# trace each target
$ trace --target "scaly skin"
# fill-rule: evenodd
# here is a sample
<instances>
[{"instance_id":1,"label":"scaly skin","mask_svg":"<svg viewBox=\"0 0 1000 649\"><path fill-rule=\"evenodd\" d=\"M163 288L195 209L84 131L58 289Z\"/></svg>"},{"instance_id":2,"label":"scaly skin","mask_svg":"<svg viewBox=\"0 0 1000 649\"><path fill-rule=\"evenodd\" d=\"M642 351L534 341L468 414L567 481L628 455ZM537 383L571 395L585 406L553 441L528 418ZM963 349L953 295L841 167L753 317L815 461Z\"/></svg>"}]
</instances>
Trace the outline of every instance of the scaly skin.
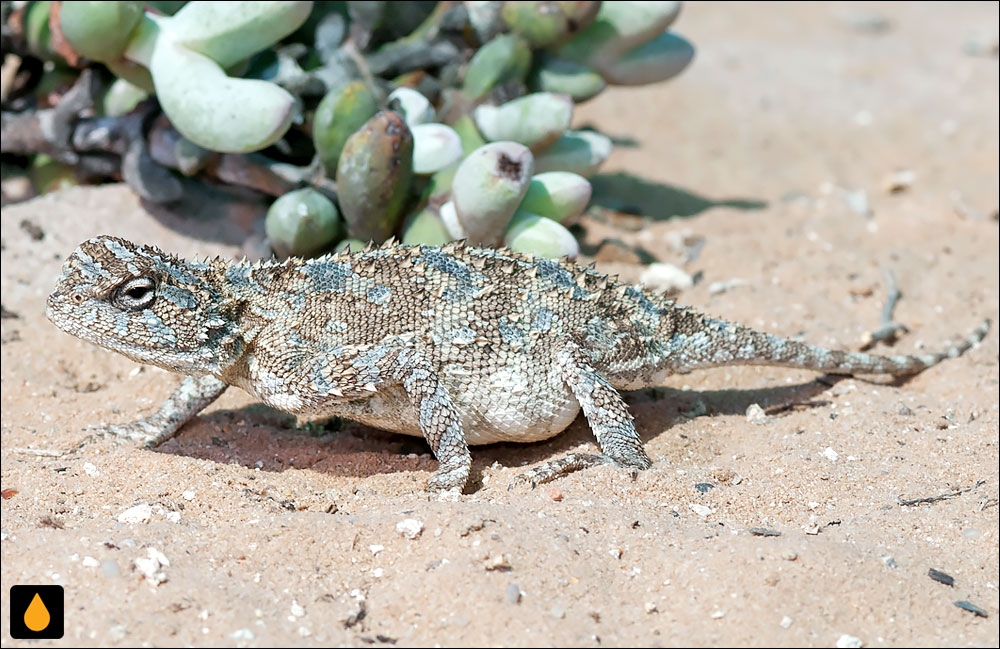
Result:
<instances>
[{"instance_id":1,"label":"scaly skin","mask_svg":"<svg viewBox=\"0 0 1000 649\"><path fill-rule=\"evenodd\" d=\"M658 386L668 374L722 365L766 364L845 374L913 374L966 351L987 334L988 320L961 344L940 353L890 357L822 349L705 316L566 260L554 261L456 243L441 247L385 245L380 248L319 258L251 263L216 260L188 262L155 249L112 237L97 237L82 244L67 261L46 309L49 319L64 331L142 362L188 376L159 412L134 424L113 427L111 434L155 445L165 439L233 384L270 405L293 414L344 417L388 430L426 437L441 466L428 483L428 490L461 490L472 466L468 445L505 441L532 442L557 435L583 410L601 447L602 455L572 455L528 475L532 483L548 480L566 471L608 461L635 471L651 466L619 391Z\"/></svg>"}]
</instances>

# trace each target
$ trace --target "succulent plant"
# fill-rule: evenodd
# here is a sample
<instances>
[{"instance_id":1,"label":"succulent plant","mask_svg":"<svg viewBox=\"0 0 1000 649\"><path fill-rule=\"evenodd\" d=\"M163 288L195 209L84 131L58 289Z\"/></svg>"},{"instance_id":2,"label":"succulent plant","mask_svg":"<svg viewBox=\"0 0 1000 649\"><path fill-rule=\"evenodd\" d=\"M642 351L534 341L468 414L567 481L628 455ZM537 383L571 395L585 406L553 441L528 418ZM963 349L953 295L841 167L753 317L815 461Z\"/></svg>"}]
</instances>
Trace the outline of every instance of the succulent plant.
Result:
<instances>
[{"instance_id":1,"label":"succulent plant","mask_svg":"<svg viewBox=\"0 0 1000 649\"><path fill-rule=\"evenodd\" d=\"M338 164L336 177L340 204L351 235L363 240L384 241L394 232L409 192L413 162L413 136L401 117L391 112L381 111L366 122L364 126L349 137L344 147Z\"/></svg>"},{"instance_id":2,"label":"succulent plant","mask_svg":"<svg viewBox=\"0 0 1000 649\"><path fill-rule=\"evenodd\" d=\"M565 1L412 3L194 2L31 2L24 6L19 30L28 50L56 65L37 88L58 96L74 78L71 68L100 62L118 78L106 88L97 117L70 115L47 153L86 139L70 137L74 128L105 126L88 120L120 119L134 138L138 116L161 107L166 120L141 120L149 141L129 144L133 161L149 159L189 177L210 176L212 183L238 183L276 197L266 218L268 241L278 255L310 255L398 235L404 243L439 245L458 238L547 256L576 255L580 250L566 226L584 212L592 194L589 178L611 154L612 140L593 130L571 130L574 105L599 95L608 84L644 84L671 78L688 66L695 51L688 41L668 30L680 12L680 2L629 2ZM139 189L150 163L119 174ZM145 192L143 196L177 197L177 187L168 192ZM119 152L112 137L107 151Z\"/></svg>"},{"instance_id":3,"label":"succulent plant","mask_svg":"<svg viewBox=\"0 0 1000 649\"><path fill-rule=\"evenodd\" d=\"M273 249L279 257L297 256L306 257L315 256L334 243L340 235L341 228L336 207L330 199L312 188L303 188L283 195L274 202L268 211L266 218L266 233Z\"/></svg>"}]
</instances>

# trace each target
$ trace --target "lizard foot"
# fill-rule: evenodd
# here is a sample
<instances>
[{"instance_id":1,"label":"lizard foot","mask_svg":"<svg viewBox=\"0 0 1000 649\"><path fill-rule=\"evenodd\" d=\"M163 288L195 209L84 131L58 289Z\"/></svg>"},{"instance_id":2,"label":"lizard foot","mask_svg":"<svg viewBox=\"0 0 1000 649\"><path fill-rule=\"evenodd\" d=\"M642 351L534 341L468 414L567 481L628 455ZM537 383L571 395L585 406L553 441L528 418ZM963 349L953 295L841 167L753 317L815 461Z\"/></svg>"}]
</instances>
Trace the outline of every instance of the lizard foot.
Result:
<instances>
[{"instance_id":1,"label":"lizard foot","mask_svg":"<svg viewBox=\"0 0 1000 649\"><path fill-rule=\"evenodd\" d=\"M471 467L471 457L467 456L456 456L447 461L442 463L426 485L425 491L433 493L454 492L460 495L467 482Z\"/></svg>"},{"instance_id":2,"label":"lizard foot","mask_svg":"<svg viewBox=\"0 0 1000 649\"><path fill-rule=\"evenodd\" d=\"M111 440L117 445L124 443L137 443L145 448L153 448L172 436L177 429L164 429L161 422L153 417L148 417L124 424L111 424L95 429L78 443L77 448L81 448L87 445L100 440Z\"/></svg>"},{"instance_id":3,"label":"lizard foot","mask_svg":"<svg viewBox=\"0 0 1000 649\"><path fill-rule=\"evenodd\" d=\"M532 489L537 486L577 471L604 464L617 464L613 459L605 455L578 453L572 453L565 456L542 464L515 477L508 486L508 491L519 485L529 485Z\"/></svg>"}]
</instances>

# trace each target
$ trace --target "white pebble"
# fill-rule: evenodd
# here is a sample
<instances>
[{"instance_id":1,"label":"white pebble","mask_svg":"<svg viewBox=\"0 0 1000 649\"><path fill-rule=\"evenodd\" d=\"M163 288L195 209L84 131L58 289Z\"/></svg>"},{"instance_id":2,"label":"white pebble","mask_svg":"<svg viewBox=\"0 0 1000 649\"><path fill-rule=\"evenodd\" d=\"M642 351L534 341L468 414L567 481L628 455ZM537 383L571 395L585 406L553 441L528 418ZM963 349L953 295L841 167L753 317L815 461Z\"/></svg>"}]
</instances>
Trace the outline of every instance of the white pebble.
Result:
<instances>
[{"instance_id":1,"label":"white pebble","mask_svg":"<svg viewBox=\"0 0 1000 649\"><path fill-rule=\"evenodd\" d=\"M832 462L836 462L839 458L839 454L830 447L826 447L821 454Z\"/></svg>"},{"instance_id":2,"label":"white pebble","mask_svg":"<svg viewBox=\"0 0 1000 649\"><path fill-rule=\"evenodd\" d=\"M640 275L639 282L654 292L678 292L691 288L694 284L691 276L683 270L672 264L658 262L649 265Z\"/></svg>"},{"instance_id":3,"label":"white pebble","mask_svg":"<svg viewBox=\"0 0 1000 649\"><path fill-rule=\"evenodd\" d=\"M148 522L152 515L152 509L149 504L143 503L125 510L118 515L117 520L122 523L141 523Z\"/></svg>"},{"instance_id":4,"label":"white pebble","mask_svg":"<svg viewBox=\"0 0 1000 649\"><path fill-rule=\"evenodd\" d=\"M710 514L715 513L713 509L707 506L697 503L689 503L689 508L693 511L700 516L705 517L709 516Z\"/></svg>"},{"instance_id":5,"label":"white pebble","mask_svg":"<svg viewBox=\"0 0 1000 649\"><path fill-rule=\"evenodd\" d=\"M191 490L185 490L182 494L182 498L187 501L192 501L195 497L195 492Z\"/></svg>"},{"instance_id":6,"label":"white pebble","mask_svg":"<svg viewBox=\"0 0 1000 649\"><path fill-rule=\"evenodd\" d=\"M767 417L762 407L756 403L752 403L747 409L745 413L746 419L749 423L759 425L767 422Z\"/></svg>"},{"instance_id":7,"label":"white pebble","mask_svg":"<svg viewBox=\"0 0 1000 649\"><path fill-rule=\"evenodd\" d=\"M396 532L408 539L415 539L421 535L425 525L419 520L408 518L396 523Z\"/></svg>"},{"instance_id":8,"label":"white pebble","mask_svg":"<svg viewBox=\"0 0 1000 649\"><path fill-rule=\"evenodd\" d=\"M857 637L846 634L842 634L836 642L836 647L839 649L858 649L863 647L863 641Z\"/></svg>"},{"instance_id":9,"label":"white pebble","mask_svg":"<svg viewBox=\"0 0 1000 649\"><path fill-rule=\"evenodd\" d=\"M89 476L93 477L99 474L99 470L97 469L95 465L89 462L85 462L83 465L83 469L85 473Z\"/></svg>"},{"instance_id":10,"label":"white pebble","mask_svg":"<svg viewBox=\"0 0 1000 649\"><path fill-rule=\"evenodd\" d=\"M786 629L790 627L793 622L792 618L788 616L784 616L779 623L781 627Z\"/></svg>"}]
</instances>

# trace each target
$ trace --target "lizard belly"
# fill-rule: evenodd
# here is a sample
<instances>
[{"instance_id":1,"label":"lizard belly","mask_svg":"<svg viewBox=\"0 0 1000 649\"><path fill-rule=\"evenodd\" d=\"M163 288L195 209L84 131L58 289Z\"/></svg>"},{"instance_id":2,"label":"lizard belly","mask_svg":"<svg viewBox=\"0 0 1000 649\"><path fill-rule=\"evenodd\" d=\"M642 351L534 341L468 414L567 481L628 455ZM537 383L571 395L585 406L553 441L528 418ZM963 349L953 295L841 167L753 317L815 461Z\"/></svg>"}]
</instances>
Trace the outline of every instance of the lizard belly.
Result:
<instances>
[{"instance_id":1,"label":"lizard belly","mask_svg":"<svg viewBox=\"0 0 1000 649\"><path fill-rule=\"evenodd\" d=\"M528 386L518 386L518 377L501 371L475 382L461 381L450 382L449 393L461 417L466 441L470 446L500 442L532 442L550 438L562 431L574 420L581 408L573 395L560 384L557 389L535 391ZM365 398L331 402L320 408L310 409L309 413L323 417L342 417L381 429L414 436L422 436L417 413L404 390L400 388L388 388Z\"/></svg>"}]
</instances>

